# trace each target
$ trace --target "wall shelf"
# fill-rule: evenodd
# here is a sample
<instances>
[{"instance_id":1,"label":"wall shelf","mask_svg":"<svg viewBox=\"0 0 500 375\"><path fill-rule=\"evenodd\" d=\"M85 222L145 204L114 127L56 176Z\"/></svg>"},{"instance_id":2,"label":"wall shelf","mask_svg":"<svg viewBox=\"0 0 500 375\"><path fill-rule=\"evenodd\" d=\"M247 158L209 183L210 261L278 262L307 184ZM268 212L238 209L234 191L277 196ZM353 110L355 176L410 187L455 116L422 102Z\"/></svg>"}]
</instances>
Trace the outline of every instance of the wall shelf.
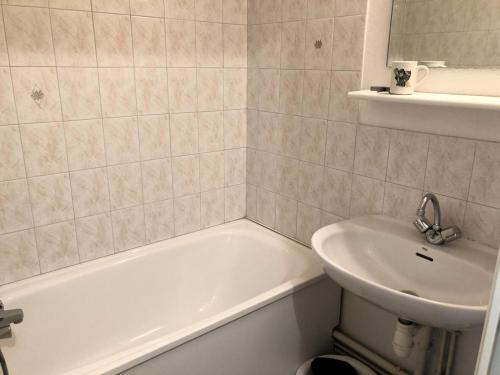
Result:
<instances>
[{"instance_id":1,"label":"wall shelf","mask_svg":"<svg viewBox=\"0 0 500 375\"><path fill-rule=\"evenodd\" d=\"M417 92L412 95L392 95L386 92L380 93L368 90L348 92L348 97L356 99L381 102L423 105L447 107L455 107L471 109L478 109L500 111L500 97L482 96L459 95L430 93Z\"/></svg>"}]
</instances>

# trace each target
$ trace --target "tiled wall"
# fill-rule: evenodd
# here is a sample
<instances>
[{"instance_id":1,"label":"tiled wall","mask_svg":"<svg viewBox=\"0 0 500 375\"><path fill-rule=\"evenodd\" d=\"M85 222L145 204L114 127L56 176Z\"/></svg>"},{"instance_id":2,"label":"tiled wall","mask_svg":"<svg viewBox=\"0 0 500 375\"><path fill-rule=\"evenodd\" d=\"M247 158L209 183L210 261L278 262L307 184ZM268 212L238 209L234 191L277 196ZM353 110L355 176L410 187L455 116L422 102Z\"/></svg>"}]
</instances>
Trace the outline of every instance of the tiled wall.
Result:
<instances>
[{"instance_id":1,"label":"tiled wall","mask_svg":"<svg viewBox=\"0 0 500 375\"><path fill-rule=\"evenodd\" d=\"M462 228L466 237L497 248L500 240L500 144L438 136L360 125L358 103L346 98L347 91L359 89L366 1L337 0L335 7L332 1L283 1L282 8L279 1L266 1L267 7L249 8L249 93L247 175L247 215L282 233L308 244L313 232L321 226L344 219L362 215L383 213L410 222L414 219L416 209L424 191L436 192L441 200L445 224L456 224ZM314 47L317 40L322 42L321 48Z\"/></svg>"},{"instance_id":2,"label":"tiled wall","mask_svg":"<svg viewBox=\"0 0 500 375\"><path fill-rule=\"evenodd\" d=\"M473 67L500 66L500 1L494 0L395 0L391 34L391 41L390 60L446 60L449 67Z\"/></svg>"},{"instance_id":3,"label":"tiled wall","mask_svg":"<svg viewBox=\"0 0 500 375\"><path fill-rule=\"evenodd\" d=\"M1 0L0 29L0 284L10 282L243 217L245 213L247 15L246 0L160 0Z\"/></svg>"}]
</instances>

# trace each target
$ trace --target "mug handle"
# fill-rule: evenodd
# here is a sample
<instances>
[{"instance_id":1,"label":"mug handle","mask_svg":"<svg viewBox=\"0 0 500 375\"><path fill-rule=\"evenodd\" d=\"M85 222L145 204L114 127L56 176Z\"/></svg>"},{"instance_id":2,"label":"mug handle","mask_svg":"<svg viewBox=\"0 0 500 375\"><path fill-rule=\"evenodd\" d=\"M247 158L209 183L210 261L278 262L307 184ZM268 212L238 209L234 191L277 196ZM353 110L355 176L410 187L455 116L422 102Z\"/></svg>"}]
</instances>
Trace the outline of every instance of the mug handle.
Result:
<instances>
[{"instance_id":1,"label":"mug handle","mask_svg":"<svg viewBox=\"0 0 500 375\"><path fill-rule=\"evenodd\" d=\"M420 71L425 71L425 74L416 82L415 87L416 88L427 78L430 72L430 70L427 66L423 65L418 65L416 69L417 69L417 76Z\"/></svg>"}]
</instances>

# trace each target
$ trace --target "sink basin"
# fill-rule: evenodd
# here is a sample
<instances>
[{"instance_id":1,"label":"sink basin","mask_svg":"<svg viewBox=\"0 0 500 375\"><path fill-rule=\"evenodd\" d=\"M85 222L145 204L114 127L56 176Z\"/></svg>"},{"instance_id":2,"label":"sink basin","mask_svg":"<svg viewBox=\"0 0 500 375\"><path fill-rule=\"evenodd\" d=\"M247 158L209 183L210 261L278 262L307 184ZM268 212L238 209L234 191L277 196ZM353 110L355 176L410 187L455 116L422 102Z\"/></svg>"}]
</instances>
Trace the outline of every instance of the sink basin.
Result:
<instances>
[{"instance_id":1,"label":"sink basin","mask_svg":"<svg viewBox=\"0 0 500 375\"><path fill-rule=\"evenodd\" d=\"M462 239L444 246L433 246L426 242L424 237L411 225L383 216L378 215L358 218L330 225L319 230L312 236L312 246L319 257L327 274L344 288L401 318L425 325L453 330L467 329L483 323L487 308L496 259L496 250Z\"/></svg>"}]
</instances>

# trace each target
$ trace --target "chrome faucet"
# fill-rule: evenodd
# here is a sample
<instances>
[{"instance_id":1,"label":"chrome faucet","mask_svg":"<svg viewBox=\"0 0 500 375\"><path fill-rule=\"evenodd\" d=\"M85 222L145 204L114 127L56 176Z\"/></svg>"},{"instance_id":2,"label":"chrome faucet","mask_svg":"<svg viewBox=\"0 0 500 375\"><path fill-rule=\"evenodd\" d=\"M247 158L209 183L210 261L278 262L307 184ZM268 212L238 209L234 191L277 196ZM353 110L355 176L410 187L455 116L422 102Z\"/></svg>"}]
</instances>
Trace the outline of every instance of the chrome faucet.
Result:
<instances>
[{"instance_id":1,"label":"chrome faucet","mask_svg":"<svg viewBox=\"0 0 500 375\"><path fill-rule=\"evenodd\" d=\"M0 339L5 339L10 338L12 335L10 324L18 324L22 322L24 317L23 310L19 309L5 310L2 302L0 300Z\"/></svg>"},{"instance_id":2,"label":"chrome faucet","mask_svg":"<svg viewBox=\"0 0 500 375\"><path fill-rule=\"evenodd\" d=\"M417 228L421 233L425 233L428 242L434 245L441 245L459 239L462 235L461 231L457 226L453 226L445 228L441 228L441 211L439 202L436 196L431 193L426 193L422 199L416 213L417 217L416 221L414 223ZM432 203L434 210L434 222L432 225L427 218L425 212L426 207L429 202Z\"/></svg>"}]
</instances>

